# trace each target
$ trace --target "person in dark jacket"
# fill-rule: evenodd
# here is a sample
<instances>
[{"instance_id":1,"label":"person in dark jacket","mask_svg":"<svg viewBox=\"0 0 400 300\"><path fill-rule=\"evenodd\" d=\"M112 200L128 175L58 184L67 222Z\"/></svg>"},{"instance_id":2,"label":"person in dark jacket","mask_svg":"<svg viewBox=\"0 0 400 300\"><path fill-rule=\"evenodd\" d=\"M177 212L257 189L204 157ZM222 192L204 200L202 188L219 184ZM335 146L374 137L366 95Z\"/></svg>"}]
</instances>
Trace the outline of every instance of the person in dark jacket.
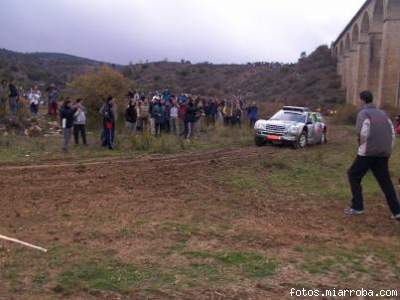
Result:
<instances>
[{"instance_id":1,"label":"person in dark jacket","mask_svg":"<svg viewBox=\"0 0 400 300\"><path fill-rule=\"evenodd\" d=\"M152 110L152 117L154 118L155 128L155 134L156 136L160 136L161 134L161 128L165 121L164 114L164 108L161 103L162 100L159 100L153 105Z\"/></svg>"},{"instance_id":2,"label":"person in dark jacket","mask_svg":"<svg viewBox=\"0 0 400 300\"><path fill-rule=\"evenodd\" d=\"M236 103L233 111L232 124L232 125L236 125L240 127L241 127L242 110L240 104L238 103Z\"/></svg>"},{"instance_id":3,"label":"person in dark jacket","mask_svg":"<svg viewBox=\"0 0 400 300\"><path fill-rule=\"evenodd\" d=\"M63 146L62 148L64 152L68 152L68 147L71 137L72 132L72 128L74 124L74 116L76 112L77 109L72 107L71 101L68 97L64 102L60 110L60 119L61 125L63 132Z\"/></svg>"},{"instance_id":4,"label":"person in dark jacket","mask_svg":"<svg viewBox=\"0 0 400 300\"><path fill-rule=\"evenodd\" d=\"M168 99L168 101L163 101L162 99L163 115L163 123L162 128L165 132L169 133L171 129L170 126L170 117L171 103Z\"/></svg>"},{"instance_id":5,"label":"person in dark jacket","mask_svg":"<svg viewBox=\"0 0 400 300\"><path fill-rule=\"evenodd\" d=\"M197 120L197 115L196 117L197 111L195 104L191 98L188 103L187 109L185 122L186 124L187 131L186 135L186 139L189 139L193 137L193 133L194 125L195 124Z\"/></svg>"},{"instance_id":6,"label":"person in dark jacket","mask_svg":"<svg viewBox=\"0 0 400 300\"><path fill-rule=\"evenodd\" d=\"M18 90L14 84L12 79L9 84L9 107L11 115L14 117L17 115L18 107L19 95Z\"/></svg>"},{"instance_id":7,"label":"person in dark jacket","mask_svg":"<svg viewBox=\"0 0 400 300\"><path fill-rule=\"evenodd\" d=\"M255 124L258 119L258 107L256 106L256 102L253 102L252 105L247 108L247 116L249 120L250 124L250 128L254 128Z\"/></svg>"},{"instance_id":8,"label":"person in dark jacket","mask_svg":"<svg viewBox=\"0 0 400 300\"><path fill-rule=\"evenodd\" d=\"M373 95L370 91L365 91L360 94L360 98L363 102L364 106L358 115L356 128L359 142L358 154L348 173L349 180L353 197L351 207L345 209L345 213L349 215L360 215L364 213L364 204L362 192L361 181L368 171L371 170L385 195L388 204L394 219L400 221L400 206L396 192L391 179L388 165L390 156L391 156L395 141L395 134L392 122L384 112L376 108L373 104Z\"/></svg>"},{"instance_id":9,"label":"person in dark jacket","mask_svg":"<svg viewBox=\"0 0 400 300\"><path fill-rule=\"evenodd\" d=\"M6 80L2 80L0 86L0 118L5 118L6 112L6 105L8 97L8 84ZM3 120L0 119L0 124Z\"/></svg>"},{"instance_id":10,"label":"person in dark jacket","mask_svg":"<svg viewBox=\"0 0 400 300\"><path fill-rule=\"evenodd\" d=\"M103 126L102 143L103 147L108 147L108 149L113 150L114 148L115 133L115 129L116 113L114 100L112 96L109 96L106 101L106 102L101 109L100 112L103 118Z\"/></svg>"},{"instance_id":11,"label":"person in dark jacket","mask_svg":"<svg viewBox=\"0 0 400 300\"><path fill-rule=\"evenodd\" d=\"M125 112L125 120L127 129L132 133L136 134L137 124L137 110L135 102L133 99L131 99Z\"/></svg>"}]
</instances>

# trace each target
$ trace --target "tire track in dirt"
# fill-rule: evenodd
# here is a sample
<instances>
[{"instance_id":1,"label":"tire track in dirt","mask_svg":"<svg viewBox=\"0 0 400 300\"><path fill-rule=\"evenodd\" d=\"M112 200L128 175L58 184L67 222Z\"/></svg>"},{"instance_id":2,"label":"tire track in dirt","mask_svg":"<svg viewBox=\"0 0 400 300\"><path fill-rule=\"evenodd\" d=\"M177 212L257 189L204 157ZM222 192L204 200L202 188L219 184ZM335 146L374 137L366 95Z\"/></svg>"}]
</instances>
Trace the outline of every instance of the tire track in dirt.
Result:
<instances>
[{"instance_id":1,"label":"tire track in dirt","mask_svg":"<svg viewBox=\"0 0 400 300\"><path fill-rule=\"evenodd\" d=\"M0 171L18 171L41 170L59 168L68 168L107 165L121 165L128 164L132 165L153 164L161 163L164 165L172 164L175 166L200 164L206 162L231 160L240 159L246 159L263 155L272 155L277 152L273 149L267 152L264 150L267 148L258 148L248 147L246 148L232 149L201 151L178 154L170 155L145 155L133 158L103 158L70 162L47 163L34 165L0 166Z\"/></svg>"}]
</instances>

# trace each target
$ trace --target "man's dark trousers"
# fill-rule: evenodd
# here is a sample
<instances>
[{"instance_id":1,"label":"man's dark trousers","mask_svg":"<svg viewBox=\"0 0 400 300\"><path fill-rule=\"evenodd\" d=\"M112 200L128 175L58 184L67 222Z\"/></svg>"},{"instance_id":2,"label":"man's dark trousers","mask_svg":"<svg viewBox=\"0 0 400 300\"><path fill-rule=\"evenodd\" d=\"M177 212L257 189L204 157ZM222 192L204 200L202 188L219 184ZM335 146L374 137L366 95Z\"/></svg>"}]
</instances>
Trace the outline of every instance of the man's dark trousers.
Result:
<instances>
[{"instance_id":1,"label":"man's dark trousers","mask_svg":"<svg viewBox=\"0 0 400 300\"><path fill-rule=\"evenodd\" d=\"M357 156L357 157L348 172L349 181L350 183L353 196L352 203L352 208L359 211L364 210L364 204L362 192L361 182L363 178L370 169L373 173L386 197L387 202L393 215L397 215L400 214L400 206L390 175L388 166L389 158L385 157L367 157Z\"/></svg>"},{"instance_id":2,"label":"man's dark trousers","mask_svg":"<svg viewBox=\"0 0 400 300\"><path fill-rule=\"evenodd\" d=\"M81 124L74 124L74 129L73 127L75 143L77 146L79 143L79 135L81 135L84 146L85 145L87 144L86 137L86 130L85 125Z\"/></svg>"}]
</instances>

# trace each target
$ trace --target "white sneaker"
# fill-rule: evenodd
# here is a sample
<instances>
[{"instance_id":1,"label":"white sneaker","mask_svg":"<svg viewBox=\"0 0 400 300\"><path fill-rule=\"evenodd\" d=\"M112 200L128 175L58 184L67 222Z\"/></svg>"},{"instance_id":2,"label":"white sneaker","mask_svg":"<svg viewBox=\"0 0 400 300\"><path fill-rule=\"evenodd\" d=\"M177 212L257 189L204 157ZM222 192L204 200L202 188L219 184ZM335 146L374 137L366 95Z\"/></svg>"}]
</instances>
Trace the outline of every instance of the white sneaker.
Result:
<instances>
[{"instance_id":1,"label":"white sneaker","mask_svg":"<svg viewBox=\"0 0 400 300\"><path fill-rule=\"evenodd\" d=\"M352 208L346 208L344 211L345 214L348 215L353 216L360 215L364 214L364 213L363 209L362 211L356 210Z\"/></svg>"},{"instance_id":2,"label":"white sneaker","mask_svg":"<svg viewBox=\"0 0 400 300\"><path fill-rule=\"evenodd\" d=\"M398 214L392 217L394 220L400 221L400 214Z\"/></svg>"}]
</instances>

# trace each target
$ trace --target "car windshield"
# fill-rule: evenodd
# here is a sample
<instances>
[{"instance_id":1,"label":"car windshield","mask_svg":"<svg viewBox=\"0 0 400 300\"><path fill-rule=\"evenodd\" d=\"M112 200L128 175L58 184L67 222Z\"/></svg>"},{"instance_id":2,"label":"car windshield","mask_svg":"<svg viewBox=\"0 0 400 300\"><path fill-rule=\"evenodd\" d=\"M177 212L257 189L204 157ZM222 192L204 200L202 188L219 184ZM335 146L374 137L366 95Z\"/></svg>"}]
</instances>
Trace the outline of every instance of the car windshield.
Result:
<instances>
[{"instance_id":1,"label":"car windshield","mask_svg":"<svg viewBox=\"0 0 400 300\"><path fill-rule=\"evenodd\" d=\"M305 123L306 119L306 116L303 114L281 110L272 117L271 120L288 121L298 122L301 123Z\"/></svg>"}]
</instances>

